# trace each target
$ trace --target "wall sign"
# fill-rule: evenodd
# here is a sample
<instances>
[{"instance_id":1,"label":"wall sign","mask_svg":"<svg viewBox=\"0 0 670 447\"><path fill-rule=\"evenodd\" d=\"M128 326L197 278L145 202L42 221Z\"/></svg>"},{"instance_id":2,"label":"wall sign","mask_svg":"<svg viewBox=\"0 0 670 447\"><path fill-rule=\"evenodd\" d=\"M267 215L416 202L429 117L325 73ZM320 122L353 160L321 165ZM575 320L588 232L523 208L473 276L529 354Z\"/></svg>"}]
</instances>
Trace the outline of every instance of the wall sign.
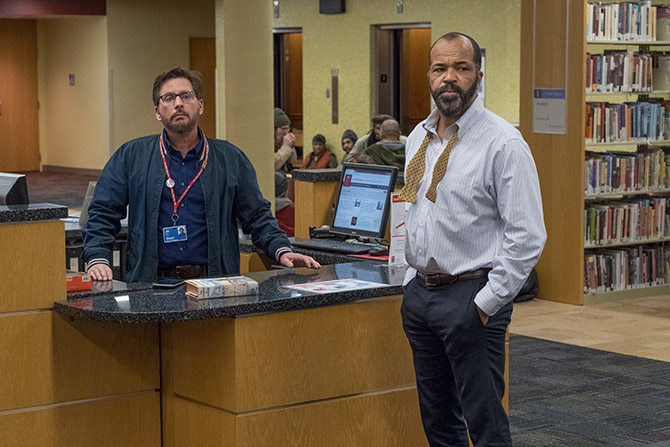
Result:
<instances>
[{"instance_id":1,"label":"wall sign","mask_svg":"<svg viewBox=\"0 0 670 447\"><path fill-rule=\"evenodd\" d=\"M566 92L564 89L535 89L533 103L533 133L558 134L566 134L567 113Z\"/></svg>"}]
</instances>

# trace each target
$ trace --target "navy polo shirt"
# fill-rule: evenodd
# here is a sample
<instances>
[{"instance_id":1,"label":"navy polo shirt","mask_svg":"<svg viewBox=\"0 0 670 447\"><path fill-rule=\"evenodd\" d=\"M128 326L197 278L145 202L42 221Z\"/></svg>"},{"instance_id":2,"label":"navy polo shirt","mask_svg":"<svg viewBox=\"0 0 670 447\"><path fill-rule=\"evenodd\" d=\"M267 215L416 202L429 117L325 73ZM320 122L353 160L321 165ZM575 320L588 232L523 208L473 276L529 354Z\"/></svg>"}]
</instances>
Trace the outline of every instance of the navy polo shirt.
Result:
<instances>
[{"instance_id":1,"label":"navy polo shirt","mask_svg":"<svg viewBox=\"0 0 670 447\"><path fill-rule=\"evenodd\" d=\"M204 196L199 178L191 188L178 206L177 214L179 218L175 224L172 219L174 207L170 188L164 183L161 197L158 221L158 246L159 268L171 268L178 265L207 265L208 261L207 242L207 231ZM198 142L183 159L181 153L173 148L168 140L167 133L163 130L163 143L167 153L165 158L171 177L175 181L174 191L176 201L181 195L198 173L204 159L204 135L198 128ZM165 243L163 232L163 228L175 226L186 225L187 240Z\"/></svg>"}]
</instances>

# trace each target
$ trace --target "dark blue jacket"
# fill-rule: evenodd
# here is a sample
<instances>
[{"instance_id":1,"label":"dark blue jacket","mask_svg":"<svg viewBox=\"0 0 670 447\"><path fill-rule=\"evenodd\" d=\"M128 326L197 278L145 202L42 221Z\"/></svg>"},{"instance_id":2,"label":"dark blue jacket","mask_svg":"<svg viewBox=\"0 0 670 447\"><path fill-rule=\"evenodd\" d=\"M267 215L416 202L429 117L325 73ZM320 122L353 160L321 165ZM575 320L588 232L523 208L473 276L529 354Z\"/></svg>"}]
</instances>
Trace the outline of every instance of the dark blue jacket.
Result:
<instances>
[{"instance_id":1,"label":"dark blue jacket","mask_svg":"<svg viewBox=\"0 0 670 447\"><path fill-rule=\"evenodd\" d=\"M159 134L128 141L114 153L106 165L97 184L93 199L88 209L89 217L84 229L84 258L87 262L93 259L103 258L108 260L111 267L113 246L121 226L120 222L125 216L128 208L128 242L126 256L126 282L153 282L157 276L158 257L157 232L159 205L162 188L167 178L159 150ZM255 170L246 156L240 149L223 140L208 139L210 147L209 161L199 180L204 194L206 214L208 243L208 276L215 277L230 274L239 274L239 260L238 219L245 234L250 234L254 244L274 259L277 250L291 245L272 215L270 203L262 197L257 182Z\"/></svg>"}]
</instances>

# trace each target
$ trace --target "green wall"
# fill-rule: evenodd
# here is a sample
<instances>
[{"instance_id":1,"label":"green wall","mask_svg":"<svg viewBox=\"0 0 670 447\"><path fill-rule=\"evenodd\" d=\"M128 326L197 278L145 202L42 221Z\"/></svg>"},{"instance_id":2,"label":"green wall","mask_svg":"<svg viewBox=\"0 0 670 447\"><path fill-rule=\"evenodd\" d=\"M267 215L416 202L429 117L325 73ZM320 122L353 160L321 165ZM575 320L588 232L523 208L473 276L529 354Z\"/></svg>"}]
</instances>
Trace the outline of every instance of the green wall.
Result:
<instances>
[{"instance_id":1,"label":"green wall","mask_svg":"<svg viewBox=\"0 0 670 447\"><path fill-rule=\"evenodd\" d=\"M359 136L369 130L375 104L372 80L374 72L374 25L401 23L430 22L433 39L451 31L463 32L473 37L486 51L486 107L514 124L519 122L519 88L520 0L413 0L405 2L403 14L396 12L396 0L347 0L345 14L331 15L319 15L319 2L315 0L280 0L280 17L273 19L273 28L301 27L303 34L303 105L305 150L311 150L311 137L317 133L325 134L329 145L340 159L342 155L340 140L342 132L348 128L355 130ZM331 99L326 97L326 90L331 88L331 69L339 69L339 124L331 124Z\"/></svg>"}]
</instances>

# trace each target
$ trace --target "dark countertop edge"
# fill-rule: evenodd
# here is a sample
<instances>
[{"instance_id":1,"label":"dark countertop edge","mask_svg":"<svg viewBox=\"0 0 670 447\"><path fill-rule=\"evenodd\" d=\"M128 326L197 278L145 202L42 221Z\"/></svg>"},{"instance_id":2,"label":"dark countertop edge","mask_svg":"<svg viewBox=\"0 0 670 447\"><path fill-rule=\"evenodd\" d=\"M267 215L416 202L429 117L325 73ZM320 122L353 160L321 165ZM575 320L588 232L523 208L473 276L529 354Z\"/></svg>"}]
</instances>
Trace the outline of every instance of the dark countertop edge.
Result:
<instances>
[{"instance_id":1,"label":"dark countertop edge","mask_svg":"<svg viewBox=\"0 0 670 447\"><path fill-rule=\"evenodd\" d=\"M37 204L6 206L0 206L0 223L13 223L30 222L50 220L56 220L68 217L68 208L64 206L60 205L45 203L39 203Z\"/></svg>"},{"instance_id":2,"label":"dark countertop edge","mask_svg":"<svg viewBox=\"0 0 670 447\"><path fill-rule=\"evenodd\" d=\"M339 181L342 170L341 166L337 168L323 169L298 169L291 171L291 175L294 181L299 181L316 183L321 182L332 182Z\"/></svg>"},{"instance_id":3,"label":"dark countertop edge","mask_svg":"<svg viewBox=\"0 0 670 447\"><path fill-rule=\"evenodd\" d=\"M221 318L231 318L256 314L285 312L303 309L325 307L342 304L353 303L367 299L391 296L402 295L403 291L401 285L389 285L391 286L358 290L356 298L350 298L352 292L339 292L327 294L317 294L299 297L291 297L259 303L241 304L229 308L217 309L182 310L171 312L119 313L96 310L78 309L59 302L54 302L54 311L66 317L83 318L88 320L108 323L135 324L160 323L170 323L203 320ZM326 301L322 303L314 303L314 301ZM290 306L285 305L290 301Z\"/></svg>"},{"instance_id":4,"label":"dark countertop edge","mask_svg":"<svg viewBox=\"0 0 670 447\"><path fill-rule=\"evenodd\" d=\"M341 176L342 168L341 166L337 168L327 169L299 169L291 171L291 175L294 181L298 181L315 183L324 182L339 182ZM396 187L400 187L404 186L404 172L398 172L396 179Z\"/></svg>"}]
</instances>

